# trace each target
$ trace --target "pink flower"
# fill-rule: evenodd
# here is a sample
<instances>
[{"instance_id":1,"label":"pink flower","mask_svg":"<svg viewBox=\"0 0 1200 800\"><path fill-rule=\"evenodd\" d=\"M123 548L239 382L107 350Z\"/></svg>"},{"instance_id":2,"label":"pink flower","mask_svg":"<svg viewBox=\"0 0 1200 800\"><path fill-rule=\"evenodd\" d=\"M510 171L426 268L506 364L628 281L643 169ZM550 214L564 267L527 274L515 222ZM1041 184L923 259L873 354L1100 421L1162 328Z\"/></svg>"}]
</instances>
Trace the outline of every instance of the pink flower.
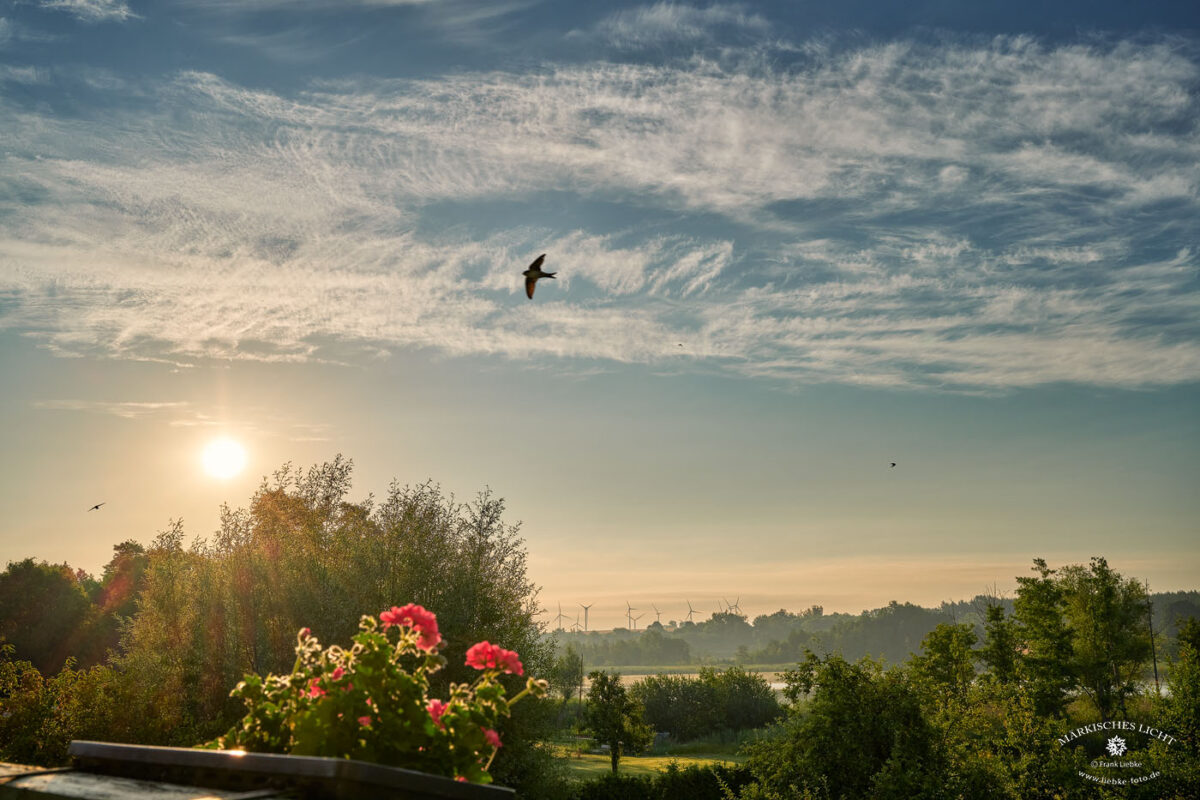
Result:
<instances>
[{"instance_id":1,"label":"pink flower","mask_svg":"<svg viewBox=\"0 0 1200 800\"><path fill-rule=\"evenodd\" d=\"M444 730L444 726L440 720L447 708L447 704L438 699L433 699L427 704L427 709L435 726L440 730Z\"/></svg>"},{"instance_id":2,"label":"pink flower","mask_svg":"<svg viewBox=\"0 0 1200 800\"><path fill-rule=\"evenodd\" d=\"M417 646L426 651L431 651L440 643L441 639L437 624L436 616L419 605L409 604L403 607L394 606L389 611L385 611L380 614L380 618L385 630L393 625L403 625L411 628L420 634Z\"/></svg>"},{"instance_id":3,"label":"pink flower","mask_svg":"<svg viewBox=\"0 0 1200 800\"><path fill-rule=\"evenodd\" d=\"M314 678L310 681L308 693L306 693L308 697L315 698L326 695L326 691L318 685L319 679Z\"/></svg>"},{"instance_id":4,"label":"pink flower","mask_svg":"<svg viewBox=\"0 0 1200 800\"><path fill-rule=\"evenodd\" d=\"M496 730L484 728L482 729L486 739L491 746L498 749L502 746L501 740Z\"/></svg>"},{"instance_id":5,"label":"pink flower","mask_svg":"<svg viewBox=\"0 0 1200 800\"><path fill-rule=\"evenodd\" d=\"M361 726L371 726L371 716L361 716L356 719Z\"/></svg>"},{"instance_id":6,"label":"pink flower","mask_svg":"<svg viewBox=\"0 0 1200 800\"><path fill-rule=\"evenodd\" d=\"M460 775L455 778L456 781L461 782L467 782L468 779L464 776Z\"/></svg>"},{"instance_id":7,"label":"pink flower","mask_svg":"<svg viewBox=\"0 0 1200 800\"><path fill-rule=\"evenodd\" d=\"M466 653L466 664L480 670L487 669L499 669L506 673L519 675L523 675L523 666L517 653L484 641L473 645Z\"/></svg>"},{"instance_id":8,"label":"pink flower","mask_svg":"<svg viewBox=\"0 0 1200 800\"><path fill-rule=\"evenodd\" d=\"M299 630L299 638L304 639L308 638L311 634L311 630L309 627L305 627Z\"/></svg>"},{"instance_id":9,"label":"pink flower","mask_svg":"<svg viewBox=\"0 0 1200 800\"><path fill-rule=\"evenodd\" d=\"M335 681L339 680L344 674L344 670L341 666L337 666L331 675L331 680Z\"/></svg>"}]
</instances>

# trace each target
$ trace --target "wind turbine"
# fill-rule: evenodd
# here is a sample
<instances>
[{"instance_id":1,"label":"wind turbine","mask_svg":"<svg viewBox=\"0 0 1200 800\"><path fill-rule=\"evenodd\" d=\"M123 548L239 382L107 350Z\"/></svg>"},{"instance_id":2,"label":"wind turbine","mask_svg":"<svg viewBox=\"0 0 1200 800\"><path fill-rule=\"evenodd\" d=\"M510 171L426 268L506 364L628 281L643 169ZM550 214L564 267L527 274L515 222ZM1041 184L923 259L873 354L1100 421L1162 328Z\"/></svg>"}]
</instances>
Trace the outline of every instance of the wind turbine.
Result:
<instances>
[{"instance_id":1,"label":"wind turbine","mask_svg":"<svg viewBox=\"0 0 1200 800\"><path fill-rule=\"evenodd\" d=\"M595 603L587 605L579 604L582 608L584 612L584 617L583 628L584 632L588 632L588 610Z\"/></svg>"},{"instance_id":2,"label":"wind turbine","mask_svg":"<svg viewBox=\"0 0 1200 800\"><path fill-rule=\"evenodd\" d=\"M641 619L646 614L645 613L631 618L632 620L633 630L636 631L636 625L637 621Z\"/></svg>"},{"instance_id":3,"label":"wind turbine","mask_svg":"<svg viewBox=\"0 0 1200 800\"><path fill-rule=\"evenodd\" d=\"M656 616L656 620L661 626L661 612L654 603L651 607L654 609Z\"/></svg>"},{"instance_id":4,"label":"wind turbine","mask_svg":"<svg viewBox=\"0 0 1200 800\"><path fill-rule=\"evenodd\" d=\"M578 633L581 628L579 621L579 615L577 614L575 621L570 627L571 632Z\"/></svg>"},{"instance_id":5,"label":"wind turbine","mask_svg":"<svg viewBox=\"0 0 1200 800\"><path fill-rule=\"evenodd\" d=\"M564 619L570 619L562 613L561 602L559 602L558 607L559 612L555 619L557 626L556 630L562 631L563 629L561 622Z\"/></svg>"},{"instance_id":6,"label":"wind turbine","mask_svg":"<svg viewBox=\"0 0 1200 800\"><path fill-rule=\"evenodd\" d=\"M634 610L639 610L636 608L631 606L627 599L627 625L632 626L632 619L631 612Z\"/></svg>"},{"instance_id":7,"label":"wind turbine","mask_svg":"<svg viewBox=\"0 0 1200 800\"><path fill-rule=\"evenodd\" d=\"M687 603L689 610L686 618L688 622L693 622L693 615L696 613L689 599Z\"/></svg>"},{"instance_id":8,"label":"wind turbine","mask_svg":"<svg viewBox=\"0 0 1200 800\"><path fill-rule=\"evenodd\" d=\"M731 612L739 614L742 612L739 605L740 599L739 595L735 600L735 602L731 604L726 599L722 598L724 600L727 612Z\"/></svg>"}]
</instances>

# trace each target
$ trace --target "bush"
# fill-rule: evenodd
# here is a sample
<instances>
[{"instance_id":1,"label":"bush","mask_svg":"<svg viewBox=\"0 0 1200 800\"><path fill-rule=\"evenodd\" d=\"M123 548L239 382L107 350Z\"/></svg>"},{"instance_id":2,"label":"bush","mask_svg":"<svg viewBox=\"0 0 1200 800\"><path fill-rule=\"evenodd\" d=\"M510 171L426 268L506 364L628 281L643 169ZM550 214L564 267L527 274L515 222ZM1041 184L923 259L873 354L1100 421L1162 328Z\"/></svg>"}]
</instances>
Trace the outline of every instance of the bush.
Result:
<instances>
[{"instance_id":1,"label":"bush","mask_svg":"<svg viewBox=\"0 0 1200 800\"><path fill-rule=\"evenodd\" d=\"M762 727L779 717L781 709L769 684L764 677L736 666L723 671L703 667L697 677L658 675L648 677L632 686L632 694L643 706L645 719L654 730L668 732L675 740L686 741L725 731L737 731Z\"/></svg>"},{"instance_id":2,"label":"bush","mask_svg":"<svg viewBox=\"0 0 1200 800\"><path fill-rule=\"evenodd\" d=\"M673 761L666 770L653 777L610 774L577 785L568 800L723 800L726 796L722 784L735 793L750 783L752 777L747 769L739 765L690 766L682 769Z\"/></svg>"}]
</instances>

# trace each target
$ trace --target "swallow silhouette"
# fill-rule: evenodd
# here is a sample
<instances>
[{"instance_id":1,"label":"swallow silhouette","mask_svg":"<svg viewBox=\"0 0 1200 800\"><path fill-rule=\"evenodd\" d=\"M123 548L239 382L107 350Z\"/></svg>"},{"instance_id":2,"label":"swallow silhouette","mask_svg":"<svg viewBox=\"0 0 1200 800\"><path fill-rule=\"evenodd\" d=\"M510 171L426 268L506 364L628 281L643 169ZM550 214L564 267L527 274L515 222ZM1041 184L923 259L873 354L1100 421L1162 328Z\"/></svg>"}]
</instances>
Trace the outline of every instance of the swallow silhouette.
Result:
<instances>
[{"instance_id":1,"label":"swallow silhouette","mask_svg":"<svg viewBox=\"0 0 1200 800\"><path fill-rule=\"evenodd\" d=\"M538 279L543 278L555 279L556 273L542 271L541 267L544 261L546 254L542 254L530 264L529 268L522 273L526 277L525 284L526 292L529 299L533 298L536 283Z\"/></svg>"},{"instance_id":2,"label":"swallow silhouette","mask_svg":"<svg viewBox=\"0 0 1200 800\"><path fill-rule=\"evenodd\" d=\"M96 510L99 510L102 505L106 504L106 502L101 502L88 509L88 512Z\"/></svg>"},{"instance_id":3,"label":"swallow silhouette","mask_svg":"<svg viewBox=\"0 0 1200 800\"><path fill-rule=\"evenodd\" d=\"M895 462L890 462L890 468L893 468L897 466L897 463Z\"/></svg>"}]
</instances>

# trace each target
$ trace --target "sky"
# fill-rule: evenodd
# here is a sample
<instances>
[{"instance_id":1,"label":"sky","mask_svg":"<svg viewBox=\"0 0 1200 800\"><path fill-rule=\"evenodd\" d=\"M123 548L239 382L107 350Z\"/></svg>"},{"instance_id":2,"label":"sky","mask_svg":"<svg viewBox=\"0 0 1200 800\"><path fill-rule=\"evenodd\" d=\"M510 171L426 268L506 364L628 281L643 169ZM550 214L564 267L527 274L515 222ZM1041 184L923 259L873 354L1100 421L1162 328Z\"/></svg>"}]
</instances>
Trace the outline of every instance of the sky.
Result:
<instances>
[{"instance_id":1,"label":"sky","mask_svg":"<svg viewBox=\"0 0 1200 800\"><path fill-rule=\"evenodd\" d=\"M735 601L749 615L813 605L854 612L896 600L930 604L1012 589L1036 556L1061 566L1099 556L1158 591L1200 588L1200 223L1200 6L1171 2L972 2L586 3L486 0L0 0L0 564L32 556L98 571L121 540L147 541L178 517L191 537L212 535L222 503L245 505L265 474L346 456L355 462L355 499L432 479L464 501L488 486L520 525L543 606L572 615L589 602L592 628L622 624L627 602L666 621ZM245 447L246 469L222 480L202 468L204 446L223 435ZM526 299L521 271L540 253L556 276Z\"/></svg>"}]
</instances>

